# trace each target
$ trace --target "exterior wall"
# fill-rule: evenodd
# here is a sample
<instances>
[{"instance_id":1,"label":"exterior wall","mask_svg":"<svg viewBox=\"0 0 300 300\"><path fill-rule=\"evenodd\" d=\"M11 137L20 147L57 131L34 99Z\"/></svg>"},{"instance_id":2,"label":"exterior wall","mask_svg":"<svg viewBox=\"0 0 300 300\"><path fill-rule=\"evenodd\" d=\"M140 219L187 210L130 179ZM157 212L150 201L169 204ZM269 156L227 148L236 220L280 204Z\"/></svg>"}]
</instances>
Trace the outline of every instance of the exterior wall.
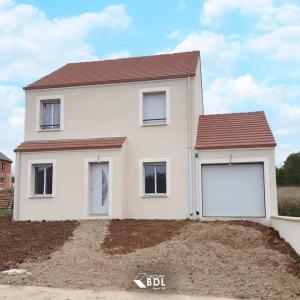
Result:
<instances>
[{"instance_id":1,"label":"exterior wall","mask_svg":"<svg viewBox=\"0 0 300 300\"><path fill-rule=\"evenodd\" d=\"M109 178L111 185L109 189L109 218L123 218L125 213L122 205L125 201L125 186L124 181L126 177L123 176L125 168L126 158L126 144L122 149L114 150L105 150L69 151L47 152L25 153L18 154L17 161L17 168L16 173L19 172L18 177L22 179L16 181L14 216L14 220L55 220L78 219L95 218L89 215L89 202L88 167L88 163L98 161L109 161L110 165L109 174ZM32 197L30 194L30 166L32 162L39 163L47 160L52 161L54 165L53 172L53 197Z\"/></svg>"},{"instance_id":2,"label":"exterior wall","mask_svg":"<svg viewBox=\"0 0 300 300\"><path fill-rule=\"evenodd\" d=\"M9 162L0 160L0 178L4 178L4 182L2 185L0 182L0 190L2 190L11 188L11 163ZM5 171L2 171L1 166L3 162L5 165Z\"/></svg>"},{"instance_id":3,"label":"exterior wall","mask_svg":"<svg viewBox=\"0 0 300 300\"><path fill-rule=\"evenodd\" d=\"M277 194L276 185L275 162L275 153L274 148L265 148L263 149L244 149L222 150L205 150L198 151L197 166L197 177L196 181L199 182L198 189L197 187L194 206L199 213L199 214L202 219L202 206L201 171L201 164L206 164L229 163L231 158L232 163L264 162L265 199L266 209L266 221L269 221L271 216L277 214Z\"/></svg>"},{"instance_id":4,"label":"exterior wall","mask_svg":"<svg viewBox=\"0 0 300 300\"><path fill-rule=\"evenodd\" d=\"M189 195L188 140L188 122L191 118L187 103L188 87L188 78L171 80L155 81L108 85L54 89L48 90L26 91L25 140L33 140L78 139L121 136L127 136L125 157L123 161L124 169L115 171L125 179L119 183L114 180L114 194L122 191L122 201L117 202L123 213L113 212L111 217L117 218L166 219L182 219L188 216L189 203L188 199ZM81 202L82 192L79 187L82 183L83 175L82 163L76 163L77 169L71 172L66 171L76 159L74 153L90 153L81 151L77 152L70 152L20 153L19 196L20 202L19 213L16 209L16 220L20 214L19 219L50 219L85 218ZM29 199L26 195L26 164L29 159L57 159L57 191L61 190L52 202L48 198L49 208L36 199ZM139 126L139 89L158 87L170 87L170 124L159 126ZM139 186L142 179L139 161L143 160L156 159L162 157L168 159L170 174L170 194L166 197L146 197L140 195ZM53 95L64 96L64 130L42 132L36 130L36 103L39 98ZM202 98L195 99L203 94L199 91L201 84L199 70L196 77L190 79L191 106L195 107L196 111L203 111L202 104ZM69 204L74 200L77 205L69 211ZM85 154L77 154L78 158L82 160ZM70 183L70 187L76 186L76 194L73 188L66 188ZM195 129L195 116L193 122ZM71 183L76 181L76 185Z\"/></svg>"},{"instance_id":5,"label":"exterior wall","mask_svg":"<svg viewBox=\"0 0 300 300\"><path fill-rule=\"evenodd\" d=\"M292 217L275 216L271 218L271 226L278 231L281 237L292 246L299 256L300 254L300 218Z\"/></svg>"}]
</instances>

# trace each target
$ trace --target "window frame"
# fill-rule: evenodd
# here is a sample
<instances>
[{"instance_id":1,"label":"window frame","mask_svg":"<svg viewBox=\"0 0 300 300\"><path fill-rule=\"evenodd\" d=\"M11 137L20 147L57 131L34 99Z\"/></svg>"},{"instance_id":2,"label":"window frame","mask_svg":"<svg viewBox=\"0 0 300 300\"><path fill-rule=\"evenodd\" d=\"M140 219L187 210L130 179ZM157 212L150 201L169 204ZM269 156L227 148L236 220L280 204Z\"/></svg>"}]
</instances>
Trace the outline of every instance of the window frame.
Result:
<instances>
[{"instance_id":1,"label":"window frame","mask_svg":"<svg viewBox=\"0 0 300 300\"><path fill-rule=\"evenodd\" d=\"M152 88L149 88L139 89L139 125L140 127L153 126L162 126L169 125L170 123L170 87L156 87ZM144 94L154 94L157 93L165 93L166 95L166 121L164 122L150 123L144 123Z\"/></svg>"},{"instance_id":2,"label":"window frame","mask_svg":"<svg viewBox=\"0 0 300 300\"><path fill-rule=\"evenodd\" d=\"M0 180L0 185L4 185L5 183L5 178L1 177Z\"/></svg>"},{"instance_id":3,"label":"window frame","mask_svg":"<svg viewBox=\"0 0 300 300\"><path fill-rule=\"evenodd\" d=\"M5 172L6 170L6 163L5 162L1 162L1 171Z\"/></svg>"},{"instance_id":4,"label":"window frame","mask_svg":"<svg viewBox=\"0 0 300 300\"><path fill-rule=\"evenodd\" d=\"M44 159L46 160L36 160L28 161L27 180L27 197L30 198L54 198L56 195L56 160L48 159ZM52 165L52 194L35 194L35 168L36 166L40 166L43 165L47 166ZM46 175L44 178L44 193L45 191L45 185Z\"/></svg>"},{"instance_id":5,"label":"window frame","mask_svg":"<svg viewBox=\"0 0 300 300\"><path fill-rule=\"evenodd\" d=\"M165 158L147 158L139 159L139 196L142 198L161 198L170 197L171 193L171 183L170 164L170 160L171 159L163 157ZM166 166L166 193L145 193L145 165L148 164L158 164L163 162ZM157 184L155 181L155 185ZM156 174L155 177L156 179Z\"/></svg>"},{"instance_id":6,"label":"window frame","mask_svg":"<svg viewBox=\"0 0 300 300\"><path fill-rule=\"evenodd\" d=\"M64 129L64 96L62 95L50 95L48 96L41 96L37 97L36 106L36 131L41 132L56 131L60 131ZM52 102L54 103L59 102L60 104L60 126L57 128L47 128L45 129L41 128L43 119L43 104L47 103L51 103Z\"/></svg>"}]
</instances>

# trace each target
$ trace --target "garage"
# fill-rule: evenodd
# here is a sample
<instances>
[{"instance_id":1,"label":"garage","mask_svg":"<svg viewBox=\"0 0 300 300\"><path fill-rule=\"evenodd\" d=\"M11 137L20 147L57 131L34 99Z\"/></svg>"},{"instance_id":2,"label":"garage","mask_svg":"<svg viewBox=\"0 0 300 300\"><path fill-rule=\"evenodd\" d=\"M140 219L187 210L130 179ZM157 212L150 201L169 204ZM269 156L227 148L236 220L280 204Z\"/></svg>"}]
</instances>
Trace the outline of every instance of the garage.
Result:
<instances>
[{"instance_id":1,"label":"garage","mask_svg":"<svg viewBox=\"0 0 300 300\"><path fill-rule=\"evenodd\" d=\"M202 164L201 168L203 217L256 217L261 218L266 216L265 205L264 169L263 163L238 163L234 164Z\"/></svg>"}]
</instances>

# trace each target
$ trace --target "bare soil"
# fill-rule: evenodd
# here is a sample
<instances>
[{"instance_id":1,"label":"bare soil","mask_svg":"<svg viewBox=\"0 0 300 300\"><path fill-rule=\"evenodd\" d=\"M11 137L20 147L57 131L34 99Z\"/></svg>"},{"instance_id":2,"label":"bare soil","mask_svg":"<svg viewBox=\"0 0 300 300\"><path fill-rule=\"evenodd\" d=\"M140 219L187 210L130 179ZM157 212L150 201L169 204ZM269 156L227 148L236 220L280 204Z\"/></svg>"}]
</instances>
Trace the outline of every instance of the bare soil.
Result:
<instances>
[{"instance_id":1,"label":"bare soil","mask_svg":"<svg viewBox=\"0 0 300 300\"><path fill-rule=\"evenodd\" d=\"M300 280L298 275L299 261L297 256L293 251L284 241L280 239L275 231L262 225L251 222L234 221L224 222L163 221L159 223L155 221L141 221L125 220L111 222L107 220L84 220L74 232L74 237L64 244L61 249L53 253L48 260L38 261L29 260L19 265L32 273L32 276L8 276L0 275L0 284L13 284L76 288L86 288L100 290L129 290L140 291L132 281L139 273L158 274L165 275L166 288L165 293L174 293L204 296L216 296L258 299L300 299ZM156 234L151 234L151 228L156 230ZM122 242L114 240L121 237ZM145 232L139 227L145 227Z\"/></svg>"},{"instance_id":2,"label":"bare soil","mask_svg":"<svg viewBox=\"0 0 300 300\"><path fill-rule=\"evenodd\" d=\"M51 253L61 248L61 247L72 235L73 231L79 223L75 221L55 222L12 222L10 217L0 217L0 272L6 269L15 267L26 260L47 259Z\"/></svg>"},{"instance_id":3,"label":"bare soil","mask_svg":"<svg viewBox=\"0 0 300 300\"><path fill-rule=\"evenodd\" d=\"M151 220L133 220L130 219L126 220L112 220L108 228L108 233L106 236L102 245L105 252L111 254L123 254L132 252L138 249L146 248L155 246L167 240L180 233L180 231L184 226L188 224L188 221L178 221L176 222L168 220L156 220L155 222Z\"/></svg>"}]
</instances>

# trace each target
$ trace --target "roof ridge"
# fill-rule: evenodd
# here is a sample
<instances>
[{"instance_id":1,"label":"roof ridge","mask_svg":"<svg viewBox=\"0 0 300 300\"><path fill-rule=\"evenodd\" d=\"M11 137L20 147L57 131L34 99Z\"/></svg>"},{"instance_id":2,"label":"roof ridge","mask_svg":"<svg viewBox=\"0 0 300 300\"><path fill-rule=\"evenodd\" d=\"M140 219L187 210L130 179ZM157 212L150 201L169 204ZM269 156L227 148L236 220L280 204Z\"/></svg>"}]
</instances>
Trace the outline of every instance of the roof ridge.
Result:
<instances>
[{"instance_id":1,"label":"roof ridge","mask_svg":"<svg viewBox=\"0 0 300 300\"><path fill-rule=\"evenodd\" d=\"M207 114L199 115L199 117L214 116L220 116L237 115L241 115L250 114L261 113L265 114L264 110L261 110L257 111L243 112L239 112L225 113L211 114Z\"/></svg>"},{"instance_id":2,"label":"roof ridge","mask_svg":"<svg viewBox=\"0 0 300 300\"><path fill-rule=\"evenodd\" d=\"M153 57L169 56L174 55L192 53L198 53L200 56L200 50L196 50L192 51L185 51L179 52L165 53L150 55L145 55L119 58L106 59L102 59L89 61L83 61L66 63L65 65L78 64L92 63L103 62L119 61L128 60L139 59Z\"/></svg>"}]
</instances>

